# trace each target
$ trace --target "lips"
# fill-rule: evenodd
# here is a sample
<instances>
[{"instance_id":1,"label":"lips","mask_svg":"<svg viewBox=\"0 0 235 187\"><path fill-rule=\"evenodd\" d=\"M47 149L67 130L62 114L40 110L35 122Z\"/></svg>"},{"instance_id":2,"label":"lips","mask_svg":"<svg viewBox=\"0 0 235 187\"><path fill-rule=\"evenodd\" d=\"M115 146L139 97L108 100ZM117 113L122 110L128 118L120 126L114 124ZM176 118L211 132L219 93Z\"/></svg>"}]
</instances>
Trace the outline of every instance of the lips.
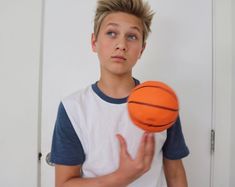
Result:
<instances>
[{"instance_id":1,"label":"lips","mask_svg":"<svg viewBox=\"0 0 235 187\"><path fill-rule=\"evenodd\" d=\"M119 61L126 61L127 59L126 58L122 56L117 55L115 56L110 57L114 60Z\"/></svg>"}]
</instances>

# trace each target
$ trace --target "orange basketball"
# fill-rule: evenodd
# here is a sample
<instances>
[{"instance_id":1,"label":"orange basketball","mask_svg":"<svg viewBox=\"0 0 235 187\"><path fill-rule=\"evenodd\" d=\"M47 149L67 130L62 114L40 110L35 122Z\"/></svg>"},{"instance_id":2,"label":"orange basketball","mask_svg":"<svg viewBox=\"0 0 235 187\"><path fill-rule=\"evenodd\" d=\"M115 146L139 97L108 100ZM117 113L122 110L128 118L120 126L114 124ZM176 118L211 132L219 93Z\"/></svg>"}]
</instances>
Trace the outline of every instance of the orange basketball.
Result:
<instances>
[{"instance_id":1,"label":"orange basketball","mask_svg":"<svg viewBox=\"0 0 235 187\"><path fill-rule=\"evenodd\" d=\"M139 127L146 131L151 132L160 132L172 126L175 122L178 116L179 106L178 100L176 95L172 88L164 83L155 81L147 81L135 87L131 92L128 98L128 102L127 103L129 115L134 124Z\"/></svg>"}]
</instances>

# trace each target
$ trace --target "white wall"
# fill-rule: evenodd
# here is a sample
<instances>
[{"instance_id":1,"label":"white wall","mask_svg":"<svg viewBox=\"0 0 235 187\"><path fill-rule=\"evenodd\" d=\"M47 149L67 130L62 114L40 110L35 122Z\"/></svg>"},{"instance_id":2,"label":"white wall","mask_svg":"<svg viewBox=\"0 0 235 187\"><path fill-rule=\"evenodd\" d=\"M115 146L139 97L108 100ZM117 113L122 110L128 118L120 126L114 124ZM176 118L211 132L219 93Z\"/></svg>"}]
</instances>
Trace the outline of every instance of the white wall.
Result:
<instances>
[{"instance_id":1,"label":"white wall","mask_svg":"<svg viewBox=\"0 0 235 187\"><path fill-rule=\"evenodd\" d=\"M23 0L19 1L11 0L1 0L0 3L0 107L0 181L0 186L5 187L33 187L37 186L37 151L38 135L38 109L39 87L40 51L41 0Z\"/></svg>"},{"instance_id":2,"label":"white wall","mask_svg":"<svg viewBox=\"0 0 235 187\"><path fill-rule=\"evenodd\" d=\"M38 150L37 146L38 140L38 112L39 107L38 100L40 91L39 86L40 82L39 78L40 68L40 48L41 0L23 0L19 1L9 0L1 0L0 3L0 107L0 148L1 152L0 157L0 186L13 187L33 187L37 186L37 154ZM216 150L215 161L219 161L215 165L215 186L229 186L227 182L230 174L230 187L235 186L235 162L233 158L235 157L235 136L228 136L229 133L235 132L235 94L235 38L233 34L233 69L232 96L233 100L232 123L232 127L231 132L228 124L230 124L227 118L226 110L223 110L218 120L216 130L220 137L216 141L217 145ZM230 68L226 60L227 55L226 50L229 51L226 43L228 40L226 32L222 32L224 29L223 24L229 29L229 23L225 22L227 13L228 7L224 7L227 2L231 1L233 9L232 13L233 21L233 33L235 33L235 1L233 0L215 0L216 7L219 11L218 16L223 19L218 20L217 31L216 35L222 40L217 43L217 49L220 53L218 58L220 65L216 67L222 73L218 76L227 77L218 84L218 90L225 88L225 92L217 96L222 98L223 94L230 95L227 83L231 82L226 74ZM221 104L221 108L228 108L230 99ZM226 170L231 166L230 173ZM230 154L230 140L232 153ZM222 111L217 110L217 114ZM220 107L220 103L216 104Z\"/></svg>"}]
</instances>

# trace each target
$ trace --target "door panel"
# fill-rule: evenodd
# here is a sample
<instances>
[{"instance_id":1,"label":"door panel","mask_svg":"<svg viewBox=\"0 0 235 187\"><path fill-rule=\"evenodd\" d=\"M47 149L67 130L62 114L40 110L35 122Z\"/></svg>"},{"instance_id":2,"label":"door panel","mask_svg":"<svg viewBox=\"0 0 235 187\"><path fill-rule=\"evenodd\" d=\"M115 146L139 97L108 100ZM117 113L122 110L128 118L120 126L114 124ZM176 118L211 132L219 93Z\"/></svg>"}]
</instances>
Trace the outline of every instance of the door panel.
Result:
<instances>
[{"instance_id":1,"label":"door panel","mask_svg":"<svg viewBox=\"0 0 235 187\"><path fill-rule=\"evenodd\" d=\"M152 32L149 37L145 51L142 57L134 69L134 76L142 81L149 80L159 80L165 82L174 88L180 100L180 111L182 126L187 144L190 150L190 156L184 159L186 169L190 187L210 187L210 139L212 104L212 4L211 0L180 0L176 1L172 0L149 0L149 1L156 13L153 21ZM99 67L97 55L91 52L90 40L93 26L93 19L95 7L95 0L85 1L87 2L69 0L65 1L59 0L51 0L45 2L43 54L43 79L42 102L42 156L41 181L42 187L49 187L53 186L54 180L54 168L46 164L45 157L50 150L52 135L58 105L61 99L69 94L94 82L98 79L99 75L98 71Z\"/></svg>"}]
</instances>

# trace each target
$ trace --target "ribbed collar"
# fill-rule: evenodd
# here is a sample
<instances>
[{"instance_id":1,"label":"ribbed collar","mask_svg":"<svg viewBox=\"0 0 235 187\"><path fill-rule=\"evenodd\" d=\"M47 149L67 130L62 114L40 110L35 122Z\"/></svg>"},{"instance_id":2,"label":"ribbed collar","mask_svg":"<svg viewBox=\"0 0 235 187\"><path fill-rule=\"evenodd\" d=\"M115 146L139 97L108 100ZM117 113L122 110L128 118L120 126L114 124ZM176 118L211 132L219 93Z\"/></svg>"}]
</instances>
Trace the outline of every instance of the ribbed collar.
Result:
<instances>
[{"instance_id":1,"label":"ribbed collar","mask_svg":"<svg viewBox=\"0 0 235 187\"><path fill-rule=\"evenodd\" d=\"M101 91L98 86L98 81L96 82L93 84L92 83L92 88L95 93L103 100L110 103L115 104L122 104L127 102L128 97L122 98L113 98L108 96ZM140 81L134 78L133 79L135 83L135 85L141 84L140 83Z\"/></svg>"}]
</instances>

